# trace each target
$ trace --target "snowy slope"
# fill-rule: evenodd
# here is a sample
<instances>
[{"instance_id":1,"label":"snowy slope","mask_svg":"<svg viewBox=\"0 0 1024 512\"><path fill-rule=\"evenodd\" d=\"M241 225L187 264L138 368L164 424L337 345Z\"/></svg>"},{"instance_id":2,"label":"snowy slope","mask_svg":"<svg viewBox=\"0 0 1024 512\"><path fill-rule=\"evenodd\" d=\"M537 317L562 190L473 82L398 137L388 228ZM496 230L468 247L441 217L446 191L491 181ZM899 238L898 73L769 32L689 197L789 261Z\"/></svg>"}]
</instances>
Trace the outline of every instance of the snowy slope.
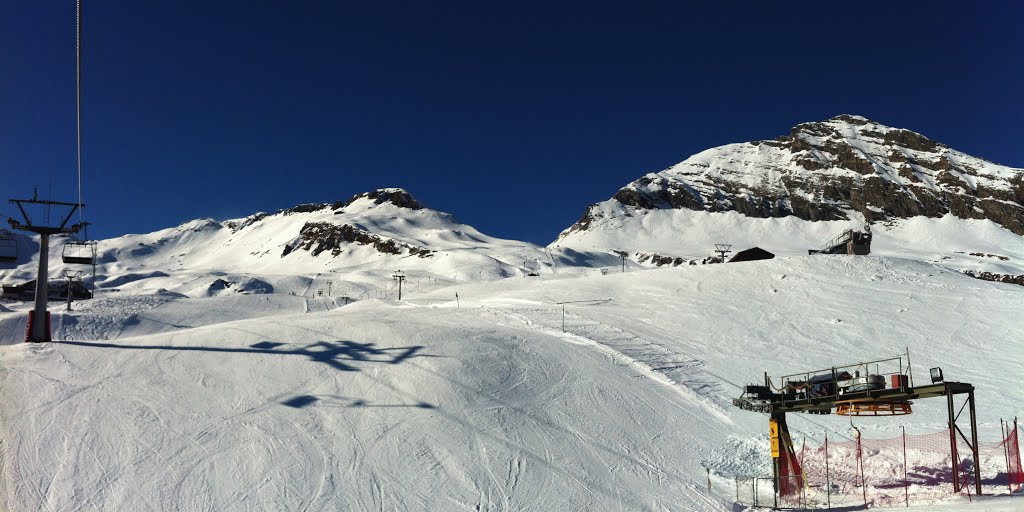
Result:
<instances>
[{"instance_id":1,"label":"snowy slope","mask_svg":"<svg viewBox=\"0 0 1024 512\"><path fill-rule=\"evenodd\" d=\"M932 264L894 258L807 256L738 264L686 267L604 275L552 275L458 284L398 301L325 302L323 309L310 309L307 297L276 294L206 297L111 292L106 300L78 303L80 310L58 319L58 335L72 334L76 343L7 346L1 348L2 493L13 510L731 510L731 474L716 475L710 494L702 462L731 458L731 471L757 473L765 468L766 449L742 455L728 453L730 445L765 447L766 417L729 406L740 384L773 375L894 355L910 347L917 375L940 364L949 378L977 385L982 439L995 437L999 417L1024 416L1023 328L1016 320L1024 307L1024 287L977 281ZM945 426L943 404L924 401L905 419L856 419L867 437L893 437L902 424L913 432L933 432ZM849 418L791 415L793 432L813 439L850 437ZM0 314L0 334L26 307L14 303L15 312ZM558 301L595 301L567 305L565 333ZM87 332L104 333L106 341L82 341Z\"/></svg>"},{"instance_id":2,"label":"snowy slope","mask_svg":"<svg viewBox=\"0 0 1024 512\"><path fill-rule=\"evenodd\" d=\"M809 249L821 249L825 243L848 229L863 229L861 221L809 221L790 216L778 218L751 218L733 211L716 213L681 209L638 211L611 201L593 206L591 211L600 214L600 227L573 233L550 245L553 251L575 250L584 253L608 253L625 250L634 262L646 254L697 259L712 255L717 243L731 244L733 252L753 247L760 247L778 255L788 256L805 255ZM987 219L960 219L948 214L940 218L916 217L872 225L872 254L937 262L954 269L984 271L1005 274L1024 274L1024 237L1015 234Z\"/></svg>"}]
</instances>

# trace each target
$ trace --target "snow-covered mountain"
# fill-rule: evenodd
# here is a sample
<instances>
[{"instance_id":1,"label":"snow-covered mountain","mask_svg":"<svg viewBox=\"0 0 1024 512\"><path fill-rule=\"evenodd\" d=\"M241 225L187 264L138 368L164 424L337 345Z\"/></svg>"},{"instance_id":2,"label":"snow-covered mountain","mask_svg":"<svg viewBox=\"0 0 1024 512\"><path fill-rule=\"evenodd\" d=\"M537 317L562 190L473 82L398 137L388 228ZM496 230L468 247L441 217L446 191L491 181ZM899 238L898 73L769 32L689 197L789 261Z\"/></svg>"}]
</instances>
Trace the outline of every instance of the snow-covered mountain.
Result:
<instances>
[{"instance_id":1,"label":"snow-covered mountain","mask_svg":"<svg viewBox=\"0 0 1024 512\"><path fill-rule=\"evenodd\" d=\"M342 292L369 299L371 292L394 282L391 275L400 269L422 288L428 283L441 283L558 272L557 267L579 262L530 243L494 238L456 220L452 215L425 207L403 189L389 188L358 194L345 201L301 205L271 213L258 213L243 218L224 221L201 219L146 234L132 234L98 242L97 286L101 289L118 288L143 292L161 289L190 296L275 291L303 294L311 288L326 290L332 274L344 273L344 279L334 278L333 286L351 287ZM0 270L0 280L8 284L34 279L38 246L31 238L19 235L21 257L15 269ZM55 237L50 256L51 279L66 269L83 269L61 264L62 239ZM181 275L195 275L195 280L182 283ZM314 286L312 276L324 276Z\"/></svg>"},{"instance_id":2,"label":"snow-covered mountain","mask_svg":"<svg viewBox=\"0 0 1024 512\"><path fill-rule=\"evenodd\" d=\"M376 190L333 203L303 205L226 221L194 220L170 229L98 241L97 296L72 306L50 304L54 343L23 344L31 302L0 299L0 425L0 501L10 510L738 510L754 502L772 503L769 484L747 491L752 478L771 475L766 416L729 405L746 383L797 372L913 352L915 374L943 366L948 378L977 386L981 479L988 499L973 505L987 511L1015 510L1017 497L1007 497L1001 419L1024 415L1024 387L1020 386L1024 287L975 280L946 267L1024 274L1022 237L996 217L964 218L951 211L901 217L878 200L865 205L888 212L883 220L864 213L852 198L820 200L818 221L793 210L794 184L769 217L741 211L754 201L754 185L726 196L726 175L738 183L803 183L856 180L841 170L765 170L761 164L729 167L709 157L705 174L665 171L588 211L589 217L547 247L490 237L444 213L426 208L401 188ZM897 464L883 452L866 451L861 487L811 481L806 487L811 506L903 505L904 494L927 510L958 510L972 498L953 494L944 472L952 459L940 444ZM945 404L922 400L908 418L790 415L790 430L812 445L860 436L885 442L907 433L948 438ZM760 246L790 257L740 264L648 269L655 255L701 254L715 242ZM805 252L849 227L868 220L875 226L872 257L807 256ZM1019 170L983 167L963 155L948 160L975 168L974 191L1019 186ZM35 278L38 244L20 234L21 258L0 275L5 284ZM76 267L62 264L59 238L50 250L51 278ZM673 194L685 193L709 208L672 207ZM898 470L909 469L913 484L905 491L892 481ZM884 201L900 204L905 185L891 185ZM407 277L401 301L392 275L400 269ZM831 126L865 126L858 117L825 122ZM935 178L930 194L958 194ZM617 248L634 251L619 274Z\"/></svg>"},{"instance_id":3,"label":"snow-covered mountain","mask_svg":"<svg viewBox=\"0 0 1024 512\"><path fill-rule=\"evenodd\" d=\"M716 243L732 243L737 249L757 245L777 253L806 253L806 249L817 248L843 230L870 222L876 233L873 251L931 260L949 260L966 270L994 266L996 270L1015 270L997 255L1020 263L1024 253L1024 170L999 165L954 150L913 131L885 126L859 116L843 115L821 122L801 124L779 139L725 145L703 151L661 172L646 175L620 189L611 199L590 206L579 221L561 233L552 246L586 251L619 250L639 255L650 254L691 257L705 254Z\"/></svg>"},{"instance_id":4,"label":"snow-covered mountain","mask_svg":"<svg viewBox=\"0 0 1024 512\"><path fill-rule=\"evenodd\" d=\"M1024 171L991 163L959 152L914 132L888 127L857 116L843 115L822 122L801 124L777 140L732 144L706 150L664 171L648 174L622 188L611 199L589 206L582 218L546 247L490 237L444 213L425 207L404 189L390 188L358 194L345 201L307 204L226 221L201 219L163 230L100 241L96 283L101 289L122 288L141 292L163 289L189 296L274 290L302 294L323 288L332 275L345 274L346 293L366 299L393 283L392 273L403 269L420 284L495 279L520 275L577 272L620 264L619 254L627 255L626 265L655 266L676 265L705 258L717 243L731 244L735 251L757 246L779 255L799 255L818 248L845 230L870 224L874 235L871 253L939 263L955 269L1009 275L1024 275ZM36 241L19 233L21 257L14 269L0 269L0 280L8 285L34 279ZM60 238L51 243L51 279L62 274ZM194 274L196 281L184 285L170 275Z\"/></svg>"}]
</instances>

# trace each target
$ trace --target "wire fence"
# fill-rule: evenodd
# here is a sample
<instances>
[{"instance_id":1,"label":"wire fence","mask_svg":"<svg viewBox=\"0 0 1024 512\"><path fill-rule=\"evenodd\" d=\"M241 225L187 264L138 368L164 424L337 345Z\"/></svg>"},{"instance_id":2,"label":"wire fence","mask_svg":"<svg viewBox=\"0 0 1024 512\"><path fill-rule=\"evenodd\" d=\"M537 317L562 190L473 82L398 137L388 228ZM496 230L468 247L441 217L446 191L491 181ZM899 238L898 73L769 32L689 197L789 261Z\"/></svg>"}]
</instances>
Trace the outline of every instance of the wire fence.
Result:
<instances>
[{"instance_id":1,"label":"wire fence","mask_svg":"<svg viewBox=\"0 0 1024 512\"><path fill-rule=\"evenodd\" d=\"M946 499L957 496L973 499L976 492L975 467L980 470L980 486L984 495L1020 494L1024 485L1018 437L1019 431L1015 422L1007 423L1001 441L978 442L978 460L974 460L972 451L964 438L957 436L954 450L949 429L922 435L905 435L889 439L865 439L823 443L814 447L802 439L796 447L795 455L800 467L799 474L785 476L786 480L781 487L789 492L776 493L772 477L734 478L736 503L753 506L775 506L785 508L867 508L900 506Z\"/></svg>"}]
</instances>

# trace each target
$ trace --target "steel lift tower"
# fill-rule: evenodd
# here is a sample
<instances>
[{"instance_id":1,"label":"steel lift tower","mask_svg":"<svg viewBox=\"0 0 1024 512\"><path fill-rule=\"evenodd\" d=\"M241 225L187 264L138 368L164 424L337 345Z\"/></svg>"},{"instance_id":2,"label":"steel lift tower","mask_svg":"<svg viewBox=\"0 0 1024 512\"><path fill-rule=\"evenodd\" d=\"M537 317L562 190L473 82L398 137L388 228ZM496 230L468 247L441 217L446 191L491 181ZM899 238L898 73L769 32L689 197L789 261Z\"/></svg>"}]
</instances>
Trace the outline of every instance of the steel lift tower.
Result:
<instances>
[{"instance_id":1,"label":"steel lift tower","mask_svg":"<svg viewBox=\"0 0 1024 512\"><path fill-rule=\"evenodd\" d=\"M51 235L60 234L74 234L84 228L87 223L82 222L67 226L74 212L85 205L78 203L73 203L39 200L36 193L32 199L13 199L9 201L17 206L24 220L24 224L11 218L8 223L15 229L35 233L40 236L39 264L36 280L34 309L30 312L29 325L29 331L26 337L26 342L47 342L52 341L49 326L49 315L47 311L49 239ZM41 206L47 208L58 207L67 208L68 212L57 226L50 226L34 224L24 205Z\"/></svg>"}]
</instances>

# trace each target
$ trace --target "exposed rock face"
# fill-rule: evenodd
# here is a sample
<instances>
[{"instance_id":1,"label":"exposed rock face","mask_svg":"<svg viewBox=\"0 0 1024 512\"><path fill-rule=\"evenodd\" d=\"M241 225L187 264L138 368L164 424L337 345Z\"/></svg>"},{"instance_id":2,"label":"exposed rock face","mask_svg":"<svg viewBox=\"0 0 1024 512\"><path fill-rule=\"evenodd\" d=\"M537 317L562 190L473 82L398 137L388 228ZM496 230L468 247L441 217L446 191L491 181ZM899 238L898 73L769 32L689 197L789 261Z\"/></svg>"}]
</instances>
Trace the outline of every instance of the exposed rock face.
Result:
<instances>
[{"instance_id":1,"label":"exposed rock face","mask_svg":"<svg viewBox=\"0 0 1024 512\"><path fill-rule=\"evenodd\" d=\"M433 251L379 236L348 224L335 224L323 222L308 222L301 228L299 239L291 244L286 245L282 254L283 257L298 249L310 251L314 257L326 251L330 251L332 256L338 256L348 244L371 246L381 253L396 255L404 253L421 257L429 257L433 255Z\"/></svg>"},{"instance_id":2,"label":"exposed rock face","mask_svg":"<svg viewBox=\"0 0 1024 512\"><path fill-rule=\"evenodd\" d=\"M308 203L306 204L302 204L279 211L280 214L287 215L297 213L310 213L326 209L330 207L330 204L312 203Z\"/></svg>"},{"instance_id":3,"label":"exposed rock face","mask_svg":"<svg viewBox=\"0 0 1024 512\"><path fill-rule=\"evenodd\" d=\"M349 224L339 224L328 222L306 222L301 229L298 239L285 246L282 257L297 249L309 250L314 257L329 250L332 256L339 256L346 246L355 245L371 246L382 254L398 255L403 254L415 255L423 258L433 256L434 251L382 236ZM315 204L303 205L282 211L285 215L291 212L312 212L331 209L335 215L349 213L344 210L358 203L365 207L374 208L385 203L411 210L420 210L424 208L415 198L403 189L395 188L387 188L355 195L347 201L338 201L332 204Z\"/></svg>"},{"instance_id":4,"label":"exposed rock face","mask_svg":"<svg viewBox=\"0 0 1024 512\"><path fill-rule=\"evenodd\" d=\"M659 267L664 266L678 266L688 262L684 258L678 257L665 256L657 254L637 253L636 261L641 264L649 262L654 265Z\"/></svg>"},{"instance_id":5,"label":"exposed rock face","mask_svg":"<svg viewBox=\"0 0 1024 512\"><path fill-rule=\"evenodd\" d=\"M964 271L964 273L977 279L1014 284L1024 286L1024 275L1013 275L985 272L968 271Z\"/></svg>"},{"instance_id":6,"label":"exposed rock face","mask_svg":"<svg viewBox=\"0 0 1024 512\"><path fill-rule=\"evenodd\" d=\"M373 204L378 205L389 203L395 206L412 210L419 210L425 208L413 196L403 189L397 188L386 188L358 194L345 201L336 201L332 203L309 203L297 205L293 207L282 209L272 214L260 212L236 221L229 221L224 224L235 233L272 215L281 215L286 216L294 214L319 212L330 209L337 214L345 213L343 209L362 199L370 200Z\"/></svg>"},{"instance_id":7,"label":"exposed rock face","mask_svg":"<svg viewBox=\"0 0 1024 512\"><path fill-rule=\"evenodd\" d=\"M223 224L230 229L234 233L258 222L270 215L264 212L260 212L244 218L239 221L228 221Z\"/></svg>"},{"instance_id":8,"label":"exposed rock face","mask_svg":"<svg viewBox=\"0 0 1024 512\"><path fill-rule=\"evenodd\" d=\"M1024 235L1024 169L1009 168L961 153L912 131L887 127L858 116L842 115L823 122L799 124L790 133L775 140L732 144L704 151L664 171L648 174L620 189L610 201L639 212L657 209L687 209L713 212L734 211L750 217L764 218L794 216L808 221L848 219L851 212L859 212L870 222L919 216L940 217L949 213L961 218L990 219L1017 234ZM590 206L581 219L560 235L559 240L576 231L587 231L608 207Z\"/></svg>"},{"instance_id":9,"label":"exposed rock face","mask_svg":"<svg viewBox=\"0 0 1024 512\"><path fill-rule=\"evenodd\" d=\"M333 206L334 211L341 210L361 199L366 199L373 200L375 204L391 203L396 206L413 210L423 209L422 204L418 202L415 198L403 189L397 188L388 188L386 189L381 189L356 195L344 202L336 202Z\"/></svg>"}]
</instances>

